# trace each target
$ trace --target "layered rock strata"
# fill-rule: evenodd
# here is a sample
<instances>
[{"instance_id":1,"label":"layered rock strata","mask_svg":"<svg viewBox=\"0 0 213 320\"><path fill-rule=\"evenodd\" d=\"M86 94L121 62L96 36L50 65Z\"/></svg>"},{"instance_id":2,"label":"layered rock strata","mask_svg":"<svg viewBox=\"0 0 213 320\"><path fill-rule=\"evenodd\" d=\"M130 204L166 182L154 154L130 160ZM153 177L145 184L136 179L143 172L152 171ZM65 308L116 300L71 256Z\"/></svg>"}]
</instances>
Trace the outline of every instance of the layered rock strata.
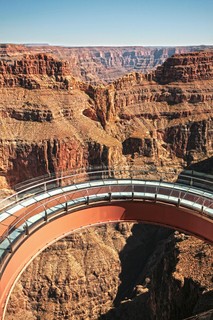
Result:
<instances>
[{"instance_id":1,"label":"layered rock strata","mask_svg":"<svg viewBox=\"0 0 213 320\"><path fill-rule=\"evenodd\" d=\"M65 47L42 45L34 46L26 45L0 44L0 55L1 59L19 60L25 54L35 54L40 53L53 55L58 59L62 58L70 62L70 69L73 75L82 81L92 83L98 84L99 82L106 83L114 81L114 79L130 72L141 72L146 73L160 65L169 57L175 54L179 54L197 51L206 50L213 48L213 46L199 46L177 47L141 47L137 46L121 47Z\"/></svg>"},{"instance_id":2,"label":"layered rock strata","mask_svg":"<svg viewBox=\"0 0 213 320\"><path fill-rule=\"evenodd\" d=\"M34 58L31 56L28 63L25 56L20 73L14 71L15 65L5 62L1 74L3 80L12 75L14 86L4 80L0 90L1 138L1 153L0 162L1 174L11 185L32 176L59 170L65 171L76 166L110 164L150 167L161 169L175 166L178 170L182 170L184 166L212 157L213 152L212 104L213 96L212 81L209 77L212 73L212 53L200 52L196 57L198 76L185 83L182 78L172 80L173 69L174 63L165 62L154 74L146 75L135 73L126 76L105 87L101 86L95 87L75 80L69 72L67 63L55 61L52 57L37 54ZM38 83L38 87L29 87L23 86L16 80L22 77L26 78L30 77L30 81ZM163 68L170 79L168 84L164 85L159 83L158 76ZM187 66L187 55L172 57L178 66L184 61ZM208 71L208 80L205 73L199 72L203 68ZM188 63L190 66L193 54L188 56ZM6 185L6 181L2 178L2 185ZM40 169L31 171L31 167ZM33 67L35 60L37 67Z\"/></svg>"},{"instance_id":3,"label":"layered rock strata","mask_svg":"<svg viewBox=\"0 0 213 320\"><path fill-rule=\"evenodd\" d=\"M213 75L212 64L213 55L204 52L202 53L194 53L178 55L174 56L176 57L168 58L162 67L158 67L155 74L156 81L162 84L165 84L176 81L186 82L212 79Z\"/></svg>"},{"instance_id":4,"label":"layered rock strata","mask_svg":"<svg viewBox=\"0 0 213 320\"><path fill-rule=\"evenodd\" d=\"M62 78L65 76L71 74L67 66L67 63L62 61L57 61L45 54L39 54L35 55L25 54L21 60L16 60L12 61L8 60L0 60L0 87L10 87L19 86L28 89L40 89L41 87L39 82L43 79L40 79L41 76L47 80L54 82L53 89L60 88L62 89L67 88L68 83L66 82L69 80ZM57 82L64 84L58 87ZM50 88L50 84L48 87Z\"/></svg>"},{"instance_id":5,"label":"layered rock strata","mask_svg":"<svg viewBox=\"0 0 213 320\"><path fill-rule=\"evenodd\" d=\"M1 139L0 144L0 188L8 188L25 179L52 172L69 170L76 167L104 165L149 169L167 172L172 170L172 176L167 178L174 179L174 168L177 173L188 167L209 167L208 173L212 171L213 142L212 107L213 95L212 62L213 52L202 52L193 54L174 56L155 71L147 75L139 73L131 73L105 86L101 85L95 86L76 80L70 72L71 63L58 60L47 54L32 54L23 58L19 52L14 62L5 55L1 63L0 110ZM141 227L129 227L122 224L113 229L107 227L90 231L83 236L72 236L50 248L31 265L16 287L8 308L7 319L17 319L23 315L24 308L29 319L96 319L102 314L103 319L121 319L125 313L126 319L133 319L131 310L135 310L135 320L142 309L148 319L158 319L157 316L164 315L160 319L178 319L188 317L193 313L205 311L211 308L204 300L212 291L210 284L211 248L199 241L177 234L166 240L169 232ZM195 263L192 271L199 270L199 274L188 273L188 253L190 249ZM136 271L128 277L128 262L136 260ZM132 233L135 229L137 235L131 243ZM184 300L190 307L190 315L186 309ZM164 275L159 279L159 269ZM94 258L100 254L100 261ZM36 274L35 279L28 275ZM188 300L189 291L192 299ZM151 243L147 243L148 239L152 239ZM123 273L121 267L127 270Z\"/></svg>"}]
</instances>

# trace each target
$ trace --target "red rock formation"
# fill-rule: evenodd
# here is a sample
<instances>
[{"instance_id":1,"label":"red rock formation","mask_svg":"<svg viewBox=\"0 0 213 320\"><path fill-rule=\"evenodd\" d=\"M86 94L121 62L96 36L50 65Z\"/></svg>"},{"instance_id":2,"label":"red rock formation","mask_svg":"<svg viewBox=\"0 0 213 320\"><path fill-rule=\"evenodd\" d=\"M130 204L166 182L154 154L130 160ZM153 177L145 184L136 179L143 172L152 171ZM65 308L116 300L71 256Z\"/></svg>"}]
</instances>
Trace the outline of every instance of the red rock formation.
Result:
<instances>
[{"instance_id":1,"label":"red rock formation","mask_svg":"<svg viewBox=\"0 0 213 320\"><path fill-rule=\"evenodd\" d=\"M66 62L58 61L54 60L51 56L44 54L39 54L33 55L27 54L29 55L24 55L22 59L13 61L13 63L9 63L5 61L0 61L0 74L7 74L18 75L25 74L29 75L31 74L35 75L60 76L64 76L70 73L68 69L67 64Z\"/></svg>"},{"instance_id":2,"label":"red rock formation","mask_svg":"<svg viewBox=\"0 0 213 320\"><path fill-rule=\"evenodd\" d=\"M213 56L212 52L196 52L198 53L183 54L179 55L175 55L165 61L163 65L157 68L155 75L156 81L162 84L164 84L176 81L186 82L213 79Z\"/></svg>"},{"instance_id":3,"label":"red rock formation","mask_svg":"<svg viewBox=\"0 0 213 320\"><path fill-rule=\"evenodd\" d=\"M1 119L0 162L1 186L6 187L31 177L59 170L65 171L77 166L96 165L103 163L107 165L138 166L148 169L154 167L165 172L170 168L180 171L187 166L212 159L213 151L212 103L213 99L212 53L200 53L188 58L184 54L173 58L154 74L144 76L139 73L131 73L106 86L102 85L95 87L76 80L72 76L67 65L43 54L31 55L30 59L16 59L19 63L3 61L1 65L0 109ZM44 313L44 308L55 313L60 318L96 317L110 309L117 290L118 260L109 258L112 264L103 263L99 274L89 264L86 269L91 271L84 271L82 264L86 256L90 259L90 255L79 251L84 248L93 249L93 242L87 242L82 238L77 252L65 259L63 267L65 277L48 269L46 277L44 272L47 264L37 274L44 274L44 282L26 278L18 286L22 290L11 298L9 319L18 318L17 306L28 309L29 318L40 316L43 319L50 317ZM119 319L139 305L145 307L146 312L155 310L166 319L178 319L179 315L188 316L187 312L180 311L180 303L188 298L190 290L194 300L189 302L192 310L204 292L202 288L210 289L203 279L198 279L203 270L191 280L192 275L187 274L187 264L177 265L177 250L182 251L181 246L170 240L165 245L165 255L160 257L160 250L151 258L149 266L135 279L131 279L127 297L132 300L124 302L118 309ZM130 231L127 227L118 226L118 233L112 231L111 247L107 247L103 244L103 256L108 256L109 251L118 256L118 251L123 248ZM158 296L153 288L159 285L159 274L152 263L158 256L158 270L167 270L163 279L163 283ZM182 61L191 61L191 57L196 57L192 75L184 76L189 64L182 65ZM67 278L67 270L71 260L77 268L74 279ZM53 251L61 257L63 246L60 242ZM59 270L55 255L48 257L54 261L53 268ZM177 80L176 64L177 69L181 66L181 77ZM114 311L105 317L116 319ZM107 304L96 307L99 299ZM107 243L109 239L103 232L101 236ZM174 270L170 270L170 258L174 263ZM76 302L85 300L82 309ZM70 301L75 301L74 312L70 306ZM195 270L202 259L198 255ZM134 239L132 248L133 252L138 240ZM208 247L204 246L203 250L207 257ZM149 234L146 239L159 238ZM37 298L43 296L44 306ZM102 285L95 289L99 278ZM35 262L34 269L38 270L39 263ZM55 279L50 277L50 273L58 275ZM110 273L109 283L104 275ZM167 297L172 304L163 303ZM194 246L195 239L186 247ZM147 247L143 244L140 248L142 252ZM45 256L35 261L47 260ZM151 285L146 278L152 277ZM113 274L112 263L116 263ZM121 296L117 301L122 301L125 297ZM74 291L69 291L70 287L75 287ZM93 299L88 303L88 295ZM86 289L88 282L92 287ZM53 249L47 249L48 255ZM160 82L169 81L166 85ZM87 279L84 273L90 274ZM110 62L110 54L106 57ZM124 238L119 235L124 232ZM173 300L177 295L179 300ZM207 308L199 309L204 312ZM127 240L127 252L129 244Z\"/></svg>"},{"instance_id":4,"label":"red rock formation","mask_svg":"<svg viewBox=\"0 0 213 320\"><path fill-rule=\"evenodd\" d=\"M68 80L64 77L70 74L67 61L58 61L54 59L50 56L45 54L39 54L33 55L28 54L23 56L21 60L16 60L8 61L4 60L0 61L0 87L7 87L20 86L24 88L31 89L40 89L40 81L42 76L53 77L56 82L62 82L64 86L60 86L60 88L67 88L68 84ZM58 87L56 83L55 88Z\"/></svg>"},{"instance_id":5,"label":"red rock formation","mask_svg":"<svg viewBox=\"0 0 213 320\"><path fill-rule=\"evenodd\" d=\"M30 61L37 61L36 67L31 68L32 63L25 59L18 65L23 67L22 72L27 69L30 74L11 74L14 66L9 69L8 73L2 75L5 79L12 75L15 80L20 79L24 83L25 79L35 80L39 85L39 97L36 89L26 90L26 85L0 89L1 101L0 108L2 128L2 151L4 155L0 160L3 175L7 177L9 182L16 183L31 176L29 168L33 167L30 160L35 150L50 150L43 145L54 142L59 148L54 147L54 153L50 152L51 157L55 157L52 167L47 162L46 151L39 151L40 157L32 161L36 163L43 162L42 169L30 171L35 175L60 169L67 170L75 165L82 166L88 163L99 165L102 161L106 164L114 163L116 157L116 163L146 166L152 165L166 169L175 165L181 170L183 166L211 157L213 153L212 105L213 96L212 79L185 83L180 82L164 85L160 85L147 76L137 73L129 74L107 86L94 87L77 81L69 74L63 62L59 63L50 57L38 54L33 59L32 55ZM212 61L211 54L201 53L195 57L197 62L196 69L208 56L208 61ZM187 57L183 54L179 60L172 58L175 62L165 63L164 70L167 66L167 74L172 74L174 63ZM72 141L76 141L73 148L81 153L81 160L71 151L72 156L66 150L71 150L73 145ZM56 76L56 71L63 76L63 83L59 82ZM24 155L17 149L17 145L24 150ZM3 149L10 144L10 152ZM66 80L66 90L63 89ZM61 147L64 151L61 156ZM55 73L55 76L47 76Z\"/></svg>"},{"instance_id":6,"label":"red rock formation","mask_svg":"<svg viewBox=\"0 0 213 320\"><path fill-rule=\"evenodd\" d=\"M176 79L170 84L164 85L160 85L153 80L150 81L151 77L136 73L130 74L125 76L106 87L102 88L98 88L89 95L95 102L96 118L99 119L104 129L122 142L124 155L131 155L131 158L137 158L137 164L144 165L144 156L152 159L146 161L152 161L158 166L163 164L168 166L169 162L178 166L176 159L181 158L187 166L192 162L200 161L202 157L211 157L213 153L213 145L212 108L213 94L212 83L213 75L211 71L213 67L213 53L202 52L196 55L194 70L202 70L202 63L205 70L210 70L207 77L204 73L201 80L201 71L197 76L197 81L183 83L179 82L175 83ZM185 54L175 57L169 59L170 63L165 63L163 67L166 74L170 75L171 79L175 66L179 67L179 61L187 61ZM167 158L165 153L170 156Z\"/></svg>"},{"instance_id":7,"label":"red rock formation","mask_svg":"<svg viewBox=\"0 0 213 320\"><path fill-rule=\"evenodd\" d=\"M212 48L212 46L167 47L160 48L156 47L83 47L79 48L71 47L64 47L41 45L36 46L36 45L31 46L6 44L8 45L1 44L0 47L0 57L7 59L20 59L25 54L32 54L34 55L38 53L50 54L59 59L63 58L65 60L69 61L71 71L73 75L82 81L98 84L100 81L104 83L111 82L116 78L130 72L141 72L145 73L162 64L171 55L197 51Z\"/></svg>"}]
</instances>

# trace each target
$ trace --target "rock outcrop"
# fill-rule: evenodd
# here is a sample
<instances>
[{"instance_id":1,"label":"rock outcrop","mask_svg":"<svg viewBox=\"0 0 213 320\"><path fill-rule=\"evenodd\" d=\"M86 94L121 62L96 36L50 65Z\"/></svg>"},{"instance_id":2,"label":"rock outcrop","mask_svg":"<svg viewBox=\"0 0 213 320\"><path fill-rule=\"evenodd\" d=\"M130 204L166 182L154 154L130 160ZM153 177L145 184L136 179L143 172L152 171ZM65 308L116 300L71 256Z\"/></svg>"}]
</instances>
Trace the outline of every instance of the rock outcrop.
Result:
<instances>
[{"instance_id":1,"label":"rock outcrop","mask_svg":"<svg viewBox=\"0 0 213 320\"><path fill-rule=\"evenodd\" d=\"M213 57L212 53L206 52L202 52L200 53L192 53L188 54L176 55L173 57L167 59L165 63L161 66L157 68L155 75L156 81L162 84L165 84L176 81L186 82L213 79Z\"/></svg>"},{"instance_id":2,"label":"rock outcrop","mask_svg":"<svg viewBox=\"0 0 213 320\"><path fill-rule=\"evenodd\" d=\"M200 161L202 157L210 158L213 154L212 117L212 106L213 96L212 83L213 54L204 52L197 54L189 54L187 59L185 54L172 57L167 61L152 74L148 75L144 75L137 73L129 74L116 81L107 87L96 89L91 97L95 102L96 118L99 119L104 129L122 142L122 147L123 153L126 157L130 155L131 159L137 158L136 164L144 164L144 158L154 162L156 166L168 166L168 162L175 161L177 167L183 160L186 166L194 162ZM177 66L179 68L180 61L188 61L195 56L193 68L199 71L186 84L182 78L178 79L174 77L172 82L173 69ZM159 84L160 80L157 80L162 68L168 76L170 83L165 85Z\"/></svg>"},{"instance_id":3,"label":"rock outcrop","mask_svg":"<svg viewBox=\"0 0 213 320\"><path fill-rule=\"evenodd\" d=\"M179 54L209 49L213 47L213 46L164 47L140 47L136 46L124 47L65 47L42 45L35 46L23 45L1 44L0 47L0 58L5 59L19 59L24 55L41 53L53 55L57 59L62 59L69 61L70 70L75 77L82 81L94 84L111 82L115 79L127 73L134 72L139 72L146 73L160 65L169 57L175 54Z\"/></svg>"},{"instance_id":4,"label":"rock outcrop","mask_svg":"<svg viewBox=\"0 0 213 320\"><path fill-rule=\"evenodd\" d=\"M199 240L177 232L173 234L171 230L145 225L119 224L114 227L110 225L88 230L80 234L74 234L56 243L39 255L27 269L17 284L11 297L6 320L23 320L23 309L26 310L27 319L71 319L75 320L86 319L128 320L141 318L154 320L183 319L193 314L197 314L209 308L208 301L212 294L212 253L211 246Z\"/></svg>"},{"instance_id":5,"label":"rock outcrop","mask_svg":"<svg viewBox=\"0 0 213 320\"><path fill-rule=\"evenodd\" d=\"M27 54L22 57L22 60L0 60L0 87L8 87L19 86L28 89L40 89L41 87L40 83L42 79L40 77L46 77L51 78L45 81L50 83L54 81L55 83L52 88L54 89L58 88L62 89L66 89L68 85L68 79L65 78L66 75L71 75L68 67L68 63L64 61L59 61L54 59L50 56L45 54L39 54L33 55ZM64 84L59 86L57 84L58 82Z\"/></svg>"},{"instance_id":6,"label":"rock outcrop","mask_svg":"<svg viewBox=\"0 0 213 320\"><path fill-rule=\"evenodd\" d=\"M118 79L110 84L93 86L73 77L71 63L64 62L45 54L21 52L20 48L15 58L14 52L8 53L6 48L1 64L0 81L0 123L1 127L0 146L0 184L2 188L8 188L25 179L52 172L69 170L75 167L93 166L103 164L111 166L116 165L160 170L165 172L174 168L179 172L186 168L211 162L213 155L213 105L212 52L203 52L192 54L174 56L155 72L145 75L133 72ZM113 229L106 227L90 231L83 236L74 235L56 244L35 260L17 285L8 307L7 319L18 319L24 315L22 309L26 310L26 319L95 319L102 314L103 319L122 319L124 312L127 319L134 319L127 315L135 310L135 320L140 309L150 319L177 319L210 309L204 299L210 294L210 264L212 251L209 246L179 234L168 238L169 231L141 227L132 229L126 225L120 224ZM195 264L192 271L199 270L199 274L188 273L187 254L190 248ZM137 259L134 273L128 276L128 264ZM123 266L126 272L121 270L119 256ZM186 310L185 301L190 308L190 313ZM131 235L135 229L138 237ZM100 261L95 259L99 252ZM159 279L159 269L163 276ZM213 169L210 164L208 173ZM152 239L151 243L147 244L148 239ZM189 292L192 298L188 300ZM170 304L165 304L167 298ZM164 315L159 318L155 315Z\"/></svg>"},{"instance_id":7,"label":"rock outcrop","mask_svg":"<svg viewBox=\"0 0 213 320\"><path fill-rule=\"evenodd\" d=\"M4 71L1 76L6 79L12 75L14 86L6 85L5 79L0 92L1 97L0 108L2 131L1 135L2 143L0 147L3 151L0 159L1 175L7 177L8 182L13 184L32 176L26 168L31 167L33 150L38 154L38 161L33 160L34 163L43 163L41 170L32 170L33 174L46 173L50 171L67 170L76 165L80 167L89 164L94 165L103 162L107 165L114 163L125 165L147 166L151 165L161 169L175 166L181 170L186 166L212 157L213 153L212 103L213 99L212 79L210 78L212 67L212 53L195 53L195 60L194 69L201 70L208 64L209 75L199 80L195 79L186 83L181 81L174 81L165 85L160 84L155 79L159 72L158 68L155 74L145 75L137 73L131 73L117 80L110 85L93 87L74 79L68 69L66 62L58 62L47 55L35 55L18 63L19 67L15 67L15 63L7 69L8 62L4 62ZM176 62L178 67L181 61L187 60L186 54L173 57L170 63L165 62L163 66L164 73L171 76ZM24 78L38 83L39 87L27 87ZM74 155L72 150L78 150L81 156ZM54 161L47 161L48 157L54 157ZM190 62L192 54L187 58ZM51 152L51 145L54 145Z\"/></svg>"},{"instance_id":8,"label":"rock outcrop","mask_svg":"<svg viewBox=\"0 0 213 320\"><path fill-rule=\"evenodd\" d=\"M49 55L43 54L32 55L28 54L29 55L24 55L22 59L20 60L14 60L13 64L9 63L5 61L0 61L0 74L13 75L25 75L23 74L31 75L29 74L36 75L59 76L63 76L68 74L70 73L67 67L67 62L57 61L50 57Z\"/></svg>"}]
</instances>

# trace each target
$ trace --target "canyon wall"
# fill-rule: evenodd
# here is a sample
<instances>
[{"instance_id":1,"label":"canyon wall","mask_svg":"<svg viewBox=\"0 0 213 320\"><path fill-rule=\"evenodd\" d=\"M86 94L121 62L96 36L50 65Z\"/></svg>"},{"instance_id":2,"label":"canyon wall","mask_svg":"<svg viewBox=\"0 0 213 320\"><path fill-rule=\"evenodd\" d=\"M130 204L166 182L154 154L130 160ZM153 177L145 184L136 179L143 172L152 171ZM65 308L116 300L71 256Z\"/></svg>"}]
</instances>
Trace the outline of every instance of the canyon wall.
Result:
<instances>
[{"instance_id":1,"label":"canyon wall","mask_svg":"<svg viewBox=\"0 0 213 320\"><path fill-rule=\"evenodd\" d=\"M120 165L152 167L162 170L167 170L174 167L180 171L185 167L212 157L213 151L212 104L213 97L212 82L212 53L201 52L194 54L173 56L174 62L166 62L154 72L148 75L133 73L127 75L106 86L93 87L77 80L68 72L69 63L55 61L51 56L45 55L25 56L23 62L19 61L15 63L5 62L0 72L0 76L3 80L0 88L1 142L0 172L2 177L2 186L6 185L7 180L12 185L34 175L43 174L60 170L65 171L77 166L81 167L87 165ZM181 74L179 78L172 78L174 65L178 68L185 60L183 68L187 70L193 59L195 60L193 77L186 83ZM17 80L24 78L40 85L34 87L29 87ZM162 84L158 77L163 70L163 74L167 74L167 84ZM7 79L12 76L13 86ZM15 69L18 62L19 68Z\"/></svg>"},{"instance_id":2,"label":"canyon wall","mask_svg":"<svg viewBox=\"0 0 213 320\"><path fill-rule=\"evenodd\" d=\"M101 319L114 320L149 319L154 320L181 319L201 313L212 308L212 265L213 254L211 246L195 238L170 230L154 226L142 225L125 224L107 225L86 230L82 233L73 234L58 242L40 254L26 270L17 284L10 299L6 320L23 320L23 310L25 310L25 316L27 320L38 319L46 320L65 319Z\"/></svg>"},{"instance_id":3,"label":"canyon wall","mask_svg":"<svg viewBox=\"0 0 213 320\"><path fill-rule=\"evenodd\" d=\"M185 168L203 167L212 173L212 164L213 149L212 100L213 102L212 52L205 52L176 55L167 61L155 71L145 75L138 72L132 72L107 85L100 84L95 86L73 77L71 59L62 60L55 57L59 52L59 48L49 48L54 57L41 48L41 53L35 52L38 48L19 47L16 51L12 46L10 54L6 46L0 66L0 123L1 127L0 148L0 187L6 190L17 183L38 175L60 171L66 171L76 167L107 165L133 168L154 169L165 172L176 169L178 174ZM6 319L22 319L24 310L27 319L95 319L99 317L109 319L137 319L142 312L147 319L178 319L211 309L211 271L212 251L210 246L200 241L185 235L154 227L120 224L113 227L107 226L87 231L83 234L74 234L50 247L31 264L17 284L9 303ZM70 52L68 47L62 52Z\"/></svg>"},{"instance_id":4,"label":"canyon wall","mask_svg":"<svg viewBox=\"0 0 213 320\"><path fill-rule=\"evenodd\" d=\"M139 46L117 47L66 47L43 45L24 45L0 44L0 58L6 60L18 60L25 54L35 54L40 53L53 55L57 59L63 59L69 61L70 67L70 72L77 78L82 81L94 84L111 82L115 79L127 73L134 72L139 72L146 73L160 65L169 57L175 54L179 54L204 50L212 49L213 46L198 46L164 47L145 47Z\"/></svg>"},{"instance_id":5,"label":"canyon wall","mask_svg":"<svg viewBox=\"0 0 213 320\"><path fill-rule=\"evenodd\" d=\"M178 55L175 55L175 57L169 58L166 61L162 66L158 67L155 73L155 77L157 82L164 84L176 81L186 82L200 80L205 80L212 79L213 75L212 64L212 59L213 59L212 55L207 53L194 53Z\"/></svg>"},{"instance_id":6,"label":"canyon wall","mask_svg":"<svg viewBox=\"0 0 213 320\"><path fill-rule=\"evenodd\" d=\"M213 99L212 82L212 53L203 53L178 56L174 56L173 63L167 61L152 74L145 75L137 73L129 74L117 80L106 88L97 88L91 96L94 99L96 114L106 132L115 137L122 142L122 151L127 160L131 160L132 165L146 165L151 162L157 167L183 167L202 160L202 158L211 158L213 153L212 116L212 103ZM192 61L195 61L193 74L189 75L186 82L181 73L173 78L174 72L174 66L178 69L182 62L184 58L184 73L192 65ZM165 80L159 80L159 76L162 72L166 74L168 84L160 84Z\"/></svg>"}]
</instances>

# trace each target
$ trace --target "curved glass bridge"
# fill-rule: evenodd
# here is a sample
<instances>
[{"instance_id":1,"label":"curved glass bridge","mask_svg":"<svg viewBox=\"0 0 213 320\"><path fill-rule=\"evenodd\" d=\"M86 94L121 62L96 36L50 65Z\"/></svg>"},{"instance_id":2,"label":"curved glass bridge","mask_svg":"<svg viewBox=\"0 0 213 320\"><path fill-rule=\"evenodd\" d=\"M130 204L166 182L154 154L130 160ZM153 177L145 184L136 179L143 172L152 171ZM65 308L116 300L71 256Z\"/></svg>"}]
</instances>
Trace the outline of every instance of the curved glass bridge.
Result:
<instances>
[{"instance_id":1,"label":"curved glass bridge","mask_svg":"<svg viewBox=\"0 0 213 320\"><path fill-rule=\"evenodd\" d=\"M9 295L17 279L24 269L38 253L49 245L73 231L85 227L109 222L126 221L133 221L157 224L174 228L196 236L208 242L213 244L213 176L190 171L186 171L178 175L174 171L161 173L155 171L131 170L123 168L102 168L94 170L81 168L70 173L44 176L27 181L16 186L16 192L0 202L0 307L0 318L3 319Z\"/></svg>"}]
</instances>

